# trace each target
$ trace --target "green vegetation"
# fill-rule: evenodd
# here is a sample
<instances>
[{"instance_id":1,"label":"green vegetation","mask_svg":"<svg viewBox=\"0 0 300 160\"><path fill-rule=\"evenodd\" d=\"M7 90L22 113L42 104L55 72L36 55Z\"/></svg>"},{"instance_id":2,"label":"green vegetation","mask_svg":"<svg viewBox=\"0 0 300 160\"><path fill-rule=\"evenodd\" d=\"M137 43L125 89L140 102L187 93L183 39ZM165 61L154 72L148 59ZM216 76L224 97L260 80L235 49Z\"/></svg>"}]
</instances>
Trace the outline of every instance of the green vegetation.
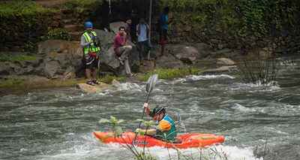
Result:
<instances>
[{"instance_id":1,"label":"green vegetation","mask_svg":"<svg viewBox=\"0 0 300 160\"><path fill-rule=\"evenodd\" d=\"M25 80L19 79L8 79L10 80L6 80L0 81L0 88L8 88L12 89L17 88L21 86L24 86Z\"/></svg>"},{"instance_id":2,"label":"green vegetation","mask_svg":"<svg viewBox=\"0 0 300 160\"><path fill-rule=\"evenodd\" d=\"M69 9L73 9L76 8L77 10L81 8L83 9L84 8L97 7L97 5L101 5L103 1L104 0L71 0L69 1L62 6Z\"/></svg>"},{"instance_id":3,"label":"green vegetation","mask_svg":"<svg viewBox=\"0 0 300 160\"><path fill-rule=\"evenodd\" d=\"M63 80L57 80L39 81L33 81L15 78L10 78L12 79L1 80L0 83L0 88L6 89L17 90L24 90L24 91L32 89L49 88L62 87L64 87L77 86L75 85L81 82L84 82L84 80L78 80L74 79L62 81Z\"/></svg>"},{"instance_id":4,"label":"green vegetation","mask_svg":"<svg viewBox=\"0 0 300 160\"><path fill-rule=\"evenodd\" d=\"M57 11L54 9L45 8L37 4L33 1L23 0L14 0L13 2L1 3L0 4L0 17L20 16L25 15L33 15L47 13L52 13Z\"/></svg>"},{"instance_id":5,"label":"green vegetation","mask_svg":"<svg viewBox=\"0 0 300 160\"><path fill-rule=\"evenodd\" d=\"M49 30L46 36L42 36L41 39L44 40L54 39L65 40L70 40L71 38L71 37L66 29L62 28L57 28Z\"/></svg>"},{"instance_id":6,"label":"green vegetation","mask_svg":"<svg viewBox=\"0 0 300 160\"><path fill-rule=\"evenodd\" d=\"M115 76L106 75L106 76L98 78L99 81L105 83L110 83L114 80L120 81L121 82L126 80L127 79L123 76L117 76L119 77Z\"/></svg>"},{"instance_id":7,"label":"green vegetation","mask_svg":"<svg viewBox=\"0 0 300 160\"><path fill-rule=\"evenodd\" d=\"M142 81L147 81L147 80L150 76L154 74L158 74L160 80L161 79L171 79L176 78L183 77L188 75L199 74L201 70L197 68L184 68L180 69L156 69L153 71L138 76L138 79Z\"/></svg>"},{"instance_id":8,"label":"green vegetation","mask_svg":"<svg viewBox=\"0 0 300 160\"><path fill-rule=\"evenodd\" d=\"M13 55L5 54L1 54L0 59L0 61L7 61L11 62L20 61L18 62L23 61L33 61L37 60L37 57L36 56L28 55Z\"/></svg>"},{"instance_id":9,"label":"green vegetation","mask_svg":"<svg viewBox=\"0 0 300 160\"><path fill-rule=\"evenodd\" d=\"M191 25L197 31L207 29L205 33L209 34L213 32L220 32L239 37L251 37L255 36L257 38L280 35L283 32L289 31L294 32L299 31L298 16L300 12L300 1L284 0L241 0L200 0L161 0L161 6L170 6L172 12L174 12L174 24L179 23Z\"/></svg>"}]
</instances>

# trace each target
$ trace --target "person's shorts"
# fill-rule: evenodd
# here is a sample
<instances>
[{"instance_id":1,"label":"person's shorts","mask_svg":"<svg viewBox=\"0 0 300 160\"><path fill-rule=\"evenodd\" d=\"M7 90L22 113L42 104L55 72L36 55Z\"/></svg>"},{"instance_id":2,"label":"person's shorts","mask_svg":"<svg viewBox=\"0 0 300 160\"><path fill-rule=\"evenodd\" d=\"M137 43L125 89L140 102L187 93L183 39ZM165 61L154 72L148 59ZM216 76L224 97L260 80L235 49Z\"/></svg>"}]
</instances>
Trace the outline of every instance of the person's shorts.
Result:
<instances>
[{"instance_id":1,"label":"person's shorts","mask_svg":"<svg viewBox=\"0 0 300 160\"><path fill-rule=\"evenodd\" d=\"M160 38L159 43L160 45L164 45L167 44L167 30L166 29L162 29L160 32Z\"/></svg>"},{"instance_id":2,"label":"person's shorts","mask_svg":"<svg viewBox=\"0 0 300 160\"><path fill-rule=\"evenodd\" d=\"M85 69L94 69L98 68L98 59L96 57L92 56L91 56L88 54L84 56L83 61L84 66L85 64Z\"/></svg>"}]
</instances>

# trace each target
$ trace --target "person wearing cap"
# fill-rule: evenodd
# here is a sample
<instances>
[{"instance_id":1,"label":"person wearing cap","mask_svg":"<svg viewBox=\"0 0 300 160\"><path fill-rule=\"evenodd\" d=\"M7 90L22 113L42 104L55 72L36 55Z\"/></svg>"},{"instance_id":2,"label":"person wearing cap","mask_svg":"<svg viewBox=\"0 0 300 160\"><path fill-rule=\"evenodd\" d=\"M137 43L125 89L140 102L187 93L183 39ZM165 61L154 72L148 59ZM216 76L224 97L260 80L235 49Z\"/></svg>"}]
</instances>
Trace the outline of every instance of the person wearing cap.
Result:
<instances>
[{"instance_id":1,"label":"person wearing cap","mask_svg":"<svg viewBox=\"0 0 300 160\"><path fill-rule=\"evenodd\" d=\"M85 29L86 29L81 37L81 46L83 49L83 54L84 52L83 59L83 63L85 67L85 73L86 77L88 80L86 83L90 85L98 85L99 83L96 79L97 75L98 61L98 55L100 51L100 41L95 31L93 31L93 23L89 21L88 21L84 23Z\"/></svg>"},{"instance_id":2,"label":"person wearing cap","mask_svg":"<svg viewBox=\"0 0 300 160\"><path fill-rule=\"evenodd\" d=\"M152 112L150 111L148 102L147 104L146 102L143 107L144 107L146 114L152 117L154 121L158 121L158 124L155 129L150 129L146 130L138 128L136 131L138 133L149 135L162 140L172 142L176 141L176 137L177 135L175 123L172 118L168 115L166 113L166 109L158 106L153 109Z\"/></svg>"}]
</instances>

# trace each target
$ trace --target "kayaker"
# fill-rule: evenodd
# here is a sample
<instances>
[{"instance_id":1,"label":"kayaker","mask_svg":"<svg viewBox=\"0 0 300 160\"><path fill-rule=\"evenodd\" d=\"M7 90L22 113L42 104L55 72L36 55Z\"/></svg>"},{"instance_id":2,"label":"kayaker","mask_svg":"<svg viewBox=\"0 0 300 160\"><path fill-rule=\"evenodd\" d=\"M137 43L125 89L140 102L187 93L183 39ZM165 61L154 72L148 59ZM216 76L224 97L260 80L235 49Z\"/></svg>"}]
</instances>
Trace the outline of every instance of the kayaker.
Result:
<instances>
[{"instance_id":1,"label":"kayaker","mask_svg":"<svg viewBox=\"0 0 300 160\"><path fill-rule=\"evenodd\" d=\"M153 109L152 112L150 111L148 102L147 104L146 102L143 106L145 110L146 114L152 117L154 121L158 121L158 124L155 129L150 129L146 130L138 128L136 131L138 133L149 135L161 140L174 142L176 141L176 137L177 135L175 123L172 118L168 115L166 113L166 109L158 106Z\"/></svg>"},{"instance_id":2,"label":"kayaker","mask_svg":"<svg viewBox=\"0 0 300 160\"><path fill-rule=\"evenodd\" d=\"M81 37L81 46L83 49L84 54L83 57L83 63L85 67L85 71L86 77L88 80L86 83L90 85L97 85L100 83L96 80L97 76L98 63L99 59L98 58L100 50L100 42L99 38L97 34L93 29L93 23L89 21L86 21L84 25L86 30L84 32Z\"/></svg>"}]
</instances>

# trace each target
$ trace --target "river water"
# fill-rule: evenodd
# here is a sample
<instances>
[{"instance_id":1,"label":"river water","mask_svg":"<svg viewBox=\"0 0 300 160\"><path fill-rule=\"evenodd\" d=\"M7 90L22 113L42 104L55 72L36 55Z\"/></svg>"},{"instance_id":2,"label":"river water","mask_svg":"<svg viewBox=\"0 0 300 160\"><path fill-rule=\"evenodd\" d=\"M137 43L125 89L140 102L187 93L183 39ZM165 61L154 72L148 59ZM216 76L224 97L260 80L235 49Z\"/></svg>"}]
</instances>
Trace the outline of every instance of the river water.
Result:
<instances>
[{"instance_id":1,"label":"river water","mask_svg":"<svg viewBox=\"0 0 300 160\"><path fill-rule=\"evenodd\" d=\"M264 85L256 84L245 84L232 75L195 75L170 81L160 80L151 95L150 104L159 104L167 108L170 115L176 119L181 119L178 123L179 132L197 132L218 134L226 137L225 143L214 148L225 154L229 160L262 160L261 154L265 153L265 159L273 159L269 152L280 148L278 155L285 155L275 159L292 159L299 155L300 137L299 138L300 122L300 85L299 63L294 62L282 64L283 68L280 72L277 84ZM99 143L93 136L91 132L99 130L103 131L109 129L109 125L97 124L101 118L109 118L111 115L124 120L123 129L134 130L138 124L134 121L142 116L142 105L146 98L144 83L122 83L117 89L95 94L85 94L74 88L70 88L46 90L41 90L21 95L5 95L0 98L0 160L7 160L116 160L133 159L132 155L125 149L117 145L107 145ZM175 154L175 151L158 148L153 148L148 151L159 159L168 159L169 154ZM193 150L182 150L183 153L192 154Z\"/></svg>"}]
</instances>

